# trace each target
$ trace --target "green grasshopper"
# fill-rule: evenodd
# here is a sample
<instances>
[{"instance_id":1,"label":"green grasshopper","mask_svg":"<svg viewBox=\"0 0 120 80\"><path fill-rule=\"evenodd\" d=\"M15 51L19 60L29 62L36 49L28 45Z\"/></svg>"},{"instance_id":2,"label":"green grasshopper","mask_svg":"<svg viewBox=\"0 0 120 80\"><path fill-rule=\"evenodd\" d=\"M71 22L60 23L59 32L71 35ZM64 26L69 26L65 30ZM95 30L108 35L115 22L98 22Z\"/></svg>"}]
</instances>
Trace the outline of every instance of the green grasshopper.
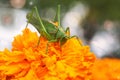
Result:
<instances>
[{"instance_id":1,"label":"green grasshopper","mask_svg":"<svg viewBox=\"0 0 120 80\"><path fill-rule=\"evenodd\" d=\"M67 40L71 38L70 35L69 35L65 33L70 33L69 28L69 27L65 30L61 27L60 22L60 4L57 9L57 11L54 21L49 21L42 19L41 18L39 15L37 8L38 7L34 7L31 12L27 14L27 19L28 21L27 22L33 25L37 30L40 34L41 36L45 37L48 41L48 43L52 42L58 42L56 41L60 42L60 45L63 45ZM53 24L56 22L58 22L58 25ZM47 45L47 50L48 48L48 44ZM72 37L74 37L73 35ZM40 40L39 41L40 43Z\"/></svg>"}]
</instances>

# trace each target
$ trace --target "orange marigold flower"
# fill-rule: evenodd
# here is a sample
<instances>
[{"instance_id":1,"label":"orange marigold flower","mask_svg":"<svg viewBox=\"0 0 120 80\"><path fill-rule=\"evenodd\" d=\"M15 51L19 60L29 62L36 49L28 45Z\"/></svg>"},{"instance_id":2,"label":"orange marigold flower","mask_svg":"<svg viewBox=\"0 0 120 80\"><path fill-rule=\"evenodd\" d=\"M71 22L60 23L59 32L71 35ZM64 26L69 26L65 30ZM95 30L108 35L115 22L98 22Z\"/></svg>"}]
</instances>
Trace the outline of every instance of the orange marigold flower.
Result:
<instances>
[{"instance_id":1,"label":"orange marigold flower","mask_svg":"<svg viewBox=\"0 0 120 80\"><path fill-rule=\"evenodd\" d=\"M48 41L43 37L38 38L40 37L35 32L31 32L28 28L26 28L21 35L17 35L14 39L13 43L12 44L12 51L10 51L6 49L5 50L0 52L0 80L41 80L90 80L91 76L90 68L93 64L95 60L95 58L94 54L90 52L89 46L83 46L81 40L81 44L76 38L72 38L68 40L67 41L64 45L60 46L59 43L60 42L49 43L48 47L48 51L46 54L46 48ZM40 42L38 45L38 41L40 38Z\"/></svg>"},{"instance_id":2,"label":"orange marigold flower","mask_svg":"<svg viewBox=\"0 0 120 80\"><path fill-rule=\"evenodd\" d=\"M93 68L91 69L92 75L92 80L120 80L120 66L119 62L120 64L120 59L110 58L106 58L102 59L97 59L95 62L94 66L90 68Z\"/></svg>"},{"instance_id":3,"label":"orange marigold flower","mask_svg":"<svg viewBox=\"0 0 120 80\"><path fill-rule=\"evenodd\" d=\"M24 49L24 48L28 49L26 48L35 47L37 44L37 42L39 38L36 32L31 32L28 28L24 28L26 29L22 32L25 34L21 35L23 34L17 35L14 39L14 40L12 44L12 50L20 50L20 51Z\"/></svg>"}]
</instances>

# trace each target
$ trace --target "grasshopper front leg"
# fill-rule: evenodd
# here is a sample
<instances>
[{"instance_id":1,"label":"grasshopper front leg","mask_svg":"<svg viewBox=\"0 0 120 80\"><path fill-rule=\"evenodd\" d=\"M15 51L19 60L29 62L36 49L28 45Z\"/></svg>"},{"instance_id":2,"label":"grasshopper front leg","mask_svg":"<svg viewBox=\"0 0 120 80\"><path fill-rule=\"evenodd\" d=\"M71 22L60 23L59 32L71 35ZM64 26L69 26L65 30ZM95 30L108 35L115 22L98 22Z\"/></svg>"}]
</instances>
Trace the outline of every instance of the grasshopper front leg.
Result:
<instances>
[{"instance_id":1,"label":"grasshopper front leg","mask_svg":"<svg viewBox=\"0 0 120 80\"><path fill-rule=\"evenodd\" d=\"M40 36L37 43L37 48L39 46L40 42L40 37L42 36Z\"/></svg>"},{"instance_id":2,"label":"grasshopper front leg","mask_svg":"<svg viewBox=\"0 0 120 80\"><path fill-rule=\"evenodd\" d=\"M25 29L26 28L27 28L29 23L27 22Z\"/></svg>"}]
</instances>

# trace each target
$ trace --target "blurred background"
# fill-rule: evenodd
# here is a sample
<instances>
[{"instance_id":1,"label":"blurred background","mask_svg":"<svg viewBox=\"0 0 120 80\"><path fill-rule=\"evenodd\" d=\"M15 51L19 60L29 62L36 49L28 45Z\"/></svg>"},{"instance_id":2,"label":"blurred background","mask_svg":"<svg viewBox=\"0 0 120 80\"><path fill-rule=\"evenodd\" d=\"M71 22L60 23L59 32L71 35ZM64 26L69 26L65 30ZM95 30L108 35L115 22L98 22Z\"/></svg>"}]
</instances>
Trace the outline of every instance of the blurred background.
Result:
<instances>
[{"instance_id":1,"label":"blurred background","mask_svg":"<svg viewBox=\"0 0 120 80\"><path fill-rule=\"evenodd\" d=\"M56 11L57 5L60 4L61 6L61 24L64 28L69 27L70 27L71 35L76 35L81 39L82 39L85 45L90 45L91 49L98 58L107 57L111 57L120 58L120 9L120 0L0 0L0 50L4 50L2 49L7 48L11 49L11 43L13 40L15 35L20 34L23 29L25 28L27 20L26 19L26 15L36 4L37 8L38 6L39 12L42 18L47 18L45 19L51 20L54 18ZM29 28L33 31L37 31L36 30L33 26L29 24Z\"/></svg>"}]
</instances>

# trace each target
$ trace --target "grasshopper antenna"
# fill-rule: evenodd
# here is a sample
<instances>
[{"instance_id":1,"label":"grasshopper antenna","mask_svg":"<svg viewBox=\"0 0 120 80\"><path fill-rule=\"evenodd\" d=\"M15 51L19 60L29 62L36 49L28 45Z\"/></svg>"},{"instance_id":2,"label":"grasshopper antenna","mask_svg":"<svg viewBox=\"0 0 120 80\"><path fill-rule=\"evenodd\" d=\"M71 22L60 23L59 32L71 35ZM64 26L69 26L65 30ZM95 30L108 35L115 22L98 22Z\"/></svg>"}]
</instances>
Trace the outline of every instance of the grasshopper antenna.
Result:
<instances>
[{"instance_id":1,"label":"grasshopper antenna","mask_svg":"<svg viewBox=\"0 0 120 80\"><path fill-rule=\"evenodd\" d=\"M60 5L58 5L56 15L54 21L54 22L58 22L58 26L62 26L60 24Z\"/></svg>"},{"instance_id":2,"label":"grasshopper antenna","mask_svg":"<svg viewBox=\"0 0 120 80\"><path fill-rule=\"evenodd\" d=\"M44 25L43 24L43 23L40 17L38 12L37 7L34 7L36 14L37 17L41 25L41 26L45 32L47 32Z\"/></svg>"}]
</instances>

